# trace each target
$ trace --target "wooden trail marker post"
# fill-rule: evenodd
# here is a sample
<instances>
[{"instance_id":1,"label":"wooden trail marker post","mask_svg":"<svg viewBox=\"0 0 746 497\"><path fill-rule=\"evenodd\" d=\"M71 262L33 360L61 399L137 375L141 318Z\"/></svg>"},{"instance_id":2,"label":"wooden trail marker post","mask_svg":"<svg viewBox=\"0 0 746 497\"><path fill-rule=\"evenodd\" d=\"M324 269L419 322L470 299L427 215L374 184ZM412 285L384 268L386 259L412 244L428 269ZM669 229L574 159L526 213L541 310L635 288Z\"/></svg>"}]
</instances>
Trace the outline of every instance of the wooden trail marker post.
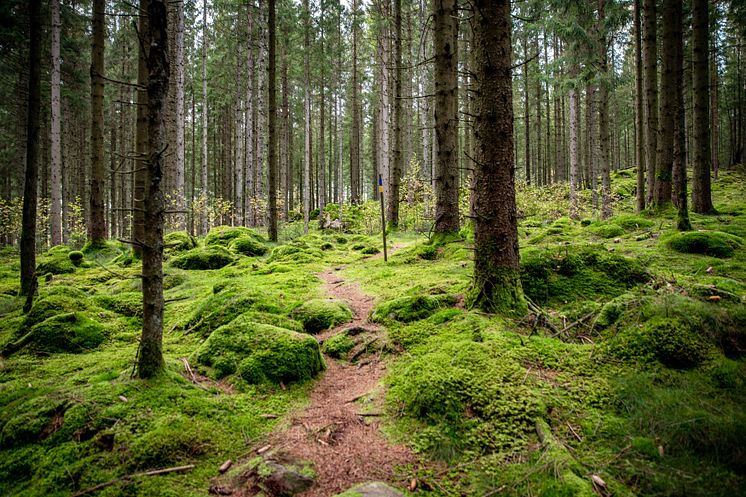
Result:
<instances>
[{"instance_id":1,"label":"wooden trail marker post","mask_svg":"<svg viewBox=\"0 0 746 497\"><path fill-rule=\"evenodd\" d=\"M380 201L381 209L382 231L383 246L384 256L384 261L387 262L387 256L386 233L385 213L384 206L384 190L382 180L382 176L380 173L378 178L379 192Z\"/></svg>"}]
</instances>

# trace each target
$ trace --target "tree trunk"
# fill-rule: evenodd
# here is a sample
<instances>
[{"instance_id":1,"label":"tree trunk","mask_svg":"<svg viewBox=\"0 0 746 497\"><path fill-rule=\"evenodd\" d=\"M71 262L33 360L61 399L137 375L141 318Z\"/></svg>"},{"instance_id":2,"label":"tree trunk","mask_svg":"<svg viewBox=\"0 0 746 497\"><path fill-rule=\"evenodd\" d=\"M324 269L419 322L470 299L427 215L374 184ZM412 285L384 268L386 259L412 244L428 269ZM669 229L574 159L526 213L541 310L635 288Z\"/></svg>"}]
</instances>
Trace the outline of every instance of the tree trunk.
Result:
<instances>
[{"instance_id":1,"label":"tree trunk","mask_svg":"<svg viewBox=\"0 0 746 497\"><path fill-rule=\"evenodd\" d=\"M693 119L694 123L693 164L692 209L697 213L704 214L715 212L711 195L710 162L711 158L710 149L709 111L708 107L709 99L708 74L709 64L708 60L709 14L709 2L705 0L692 0L693 89L694 99Z\"/></svg>"},{"instance_id":2,"label":"tree trunk","mask_svg":"<svg viewBox=\"0 0 746 497\"><path fill-rule=\"evenodd\" d=\"M643 41L644 63L644 89L646 97L645 106L646 124L645 129L647 188L646 203L651 203L654 190L657 144L658 116L657 50L657 23L656 0L643 0L643 28L644 36Z\"/></svg>"},{"instance_id":3,"label":"tree trunk","mask_svg":"<svg viewBox=\"0 0 746 497\"><path fill-rule=\"evenodd\" d=\"M280 134L280 181L283 194L283 219L286 223L289 219L289 181L292 176L290 168L289 157L289 111L288 74L287 47L283 43L281 56L282 64L281 88L282 94L282 102ZM283 37L287 40L287 35Z\"/></svg>"},{"instance_id":4,"label":"tree trunk","mask_svg":"<svg viewBox=\"0 0 746 497\"><path fill-rule=\"evenodd\" d=\"M268 207L269 220L268 227L268 234L270 241L277 242L278 238L277 179L276 128L276 23L275 0L268 0L268 23L269 39L268 54L269 58L268 67L268 129L268 188L269 192Z\"/></svg>"},{"instance_id":5,"label":"tree trunk","mask_svg":"<svg viewBox=\"0 0 746 497\"><path fill-rule=\"evenodd\" d=\"M716 62L716 47L713 51L713 60L710 61L710 82L711 80L710 91L711 143L711 161L714 180L717 180L719 172L719 128L718 105L718 87L719 83L718 76L718 68Z\"/></svg>"},{"instance_id":6,"label":"tree trunk","mask_svg":"<svg viewBox=\"0 0 746 497\"><path fill-rule=\"evenodd\" d=\"M148 93L143 89L148 87L148 51L150 44L149 38L150 34L147 15L139 15L138 32L140 36L138 54L138 59L136 129L136 159L133 165L133 239L136 243L132 248L138 257L142 255L142 248L140 243L144 238L145 227L144 208L144 201L146 194L148 175L147 169L149 132L148 127ZM139 9L141 14L148 12L150 0L140 0Z\"/></svg>"},{"instance_id":7,"label":"tree trunk","mask_svg":"<svg viewBox=\"0 0 746 497\"><path fill-rule=\"evenodd\" d=\"M578 191L579 155L579 123L580 107L578 90L576 86L572 86L569 95L569 115L570 137L570 203L569 216L573 219L579 219L577 189ZM571 69L572 77L577 77L578 69L576 65Z\"/></svg>"},{"instance_id":8,"label":"tree trunk","mask_svg":"<svg viewBox=\"0 0 746 497\"><path fill-rule=\"evenodd\" d=\"M478 307L488 312L505 312L520 316L527 311L521 288L517 228L517 211L515 199L513 141L513 119L511 65L510 0L475 0L474 17L472 21L474 69L478 89L474 102L474 134L476 153L475 168L475 217L474 232L475 240L474 275L467 297L468 306Z\"/></svg>"},{"instance_id":9,"label":"tree trunk","mask_svg":"<svg viewBox=\"0 0 746 497\"><path fill-rule=\"evenodd\" d=\"M434 76L435 92L435 131L438 143L435 182L435 233L442 235L457 232L459 228L457 145L456 134L458 122L453 119L456 114L457 64L457 56L453 45L458 29L458 13L456 0L433 0L433 27L435 62Z\"/></svg>"},{"instance_id":10,"label":"tree trunk","mask_svg":"<svg viewBox=\"0 0 746 497\"><path fill-rule=\"evenodd\" d=\"M27 296L27 303L23 311L28 311L37 287L35 250L36 246L37 183L38 178L40 131L41 42L41 9L40 0L29 0L29 23L30 27L29 48L29 59L28 96L26 134L26 162L22 216L22 224L20 248L21 280L20 278L21 294Z\"/></svg>"},{"instance_id":11,"label":"tree trunk","mask_svg":"<svg viewBox=\"0 0 746 497\"><path fill-rule=\"evenodd\" d=\"M175 200L175 210L179 211L175 217L177 229L186 230L185 169L185 132L184 87L184 34L185 26L184 1L177 1L175 7L176 13L174 74L175 82L175 106L176 132L175 152L174 190Z\"/></svg>"},{"instance_id":12,"label":"tree trunk","mask_svg":"<svg viewBox=\"0 0 746 497\"><path fill-rule=\"evenodd\" d=\"M633 25L633 29L635 41L635 133L636 171L636 184L637 188L636 205L636 210L639 214L645 207L645 170L646 172L645 161L646 157L645 153L644 112L643 77L642 52L640 14L640 4L641 0L634 0Z\"/></svg>"},{"instance_id":13,"label":"tree trunk","mask_svg":"<svg viewBox=\"0 0 746 497\"><path fill-rule=\"evenodd\" d=\"M61 115L60 100L60 67L61 63L60 52L60 35L61 31L60 10L60 0L50 0L52 34L51 51L52 64L51 73L51 169L50 173L51 177L50 233L52 246L60 245L62 241L62 169L61 141L60 124Z\"/></svg>"},{"instance_id":14,"label":"tree trunk","mask_svg":"<svg viewBox=\"0 0 746 497\"><path fill-rule=\"evenodd\" d=\"M304 168L302 194L304 227L304 232L308 233L310 217L310 203L311 183L310 179L311 169L311 119L310 74L310 63L309 59L310 45L310 19L309 0L303 0L304 30L304 110L305 114L304 129ZM355 80L353 75L353 87Z\"/></svg>"},{"instance_id":15,"label":"tree trunk","mask_svg":"<svg viewBox=\"0 0 746 497\"><path fill-rule=\"evenodd\" d=\"M169 73L167 24L168 20L165 0L150 0L148 8L150 39L150 47L148 61L148 121L149 125L148 184L145 206L146 227L143 248L142 286L143 290L143 327L139 350L138 373L139 378L150 378L159 374L165 367L162 352L163 317L164 306L163 287L163 233L165 201L161 185L167 141L165 111L168 89Z\"/></svg>"},{"instance_id":16,"label":"tree trunk","mask_svg":"<svg viewBox=\"0 0 746 497\"><path fill-rule=\"evenodd\" d=\"M104 242L106 238L106 223L104 209L105 168L104 159L104 113L103 109L104 99L104 55L105 31L105 0L94 0L93 7L92 29L93 33L91 72L91 110L92 114L91 127L91 155L90 210L89 241L93 244L98 244Z\"/></svg>"},{"instance_id":17,"label":"tree trunk","mask_svg":"<svg viewBox=\"0 0 746 497\"><path fill-rule=\"evenodd\" d=\"M351 84L352 88L351 107L351 115L352 119L350 145L350 190L351 188L350 200L351 204L360 204L360 130L359 115L358 60L358 0L353 0L352 5L352 65Z\"/></svg>"},{"instance_id":18,"label":"tree trunk","mask_svg":"<svg viewBox=\"0 0 746 497\"><path fill-rule=\"evenodd\" d=\"M524 138L525 152L525 178L527 184L531 185L531 172L532 168L531 155L531 142L530 138L531 134L530 125L530 102L529 73L530 65L528 62L529 57L528 46L528 30L524 28L523 45L523 52L524 62L522 66L524 87L524 126L525 134Z\"/></svg>"},{"instance_id":19,"label":"tree trunk","mask_svg":"<svg viewBox=\"0 0 746 497\"><path fill-rule=\"evenodd\" d=\"M256 221L254 195L254 179L255 175L254 152L255 135L254 130L255 115L254 100L254 83L255 79L254 64L253 21L253 11L254 5L252 0L247 7L248 40L247 47L247 72L246 99L245 119L246 123L245 140L245 145L246 167L244 180L245 184L244 189L245 213L244 224L251 226L255 225Z\"/></svg>"},{"instance_id":20,"label":"tree trunk","mask_svg":"<svg viewBox=\"0 0 746 497\"><path fill-rule=\"evenodd\" d=\"M601 182L601 198L602 202L601 215L602 219L606 219L612 216L610 170L608 96L608 63L605 21L605 0L599 0L598 5L599 56L601 78L598 90L599 135Z\"/></svg>"},{"instance_id":21,"label":"tree trunk","mask_svg":"<svg viewBox=\"0 0 746 497\"><path fill-rule=\"evenodd\" d=\"M323 214L327 198L326 178L325 137L326 102L325 87L325 64L326 66L324 47L324 32L322 23L320 40L321 64L320 97L319 120L319 133L318 172L317 176L318 180L319 193L318 198L318 206L320 214L318 219L321 227L323 227L324 219ZM324 7L324 3L322 0L320 16L322 20L325 16Z\"/></svg>"},{"instance_id":22,"label":"tree trunk","mask_svg":"<svg viewBox=\"0 0 746 497\"><path fill-rule=\"evenodd\" d=\"M394 0L394 99L394 145L393 162L389 177L387 201L387 224L392 229L397 229L399 222L399 208L400 182L403 169L402 158L402 122L403 118L402 97L402 37L401 0Z\"/></svg>"},{"instance_id":23,"label":"tree trunk","mask_svg":"<svg viewBox=\"0 0 746 497\"><path fill-rule=\"evenodd\" d=\"M208 187L208 113L207 88L207 0L203 0L202 5L202 110L202 137L201 160L201 193L200 197L202 201L200 219L200 234L205 235L208 230L208 224L207 201L210 197Z\"/></svg>"}]
</instances>

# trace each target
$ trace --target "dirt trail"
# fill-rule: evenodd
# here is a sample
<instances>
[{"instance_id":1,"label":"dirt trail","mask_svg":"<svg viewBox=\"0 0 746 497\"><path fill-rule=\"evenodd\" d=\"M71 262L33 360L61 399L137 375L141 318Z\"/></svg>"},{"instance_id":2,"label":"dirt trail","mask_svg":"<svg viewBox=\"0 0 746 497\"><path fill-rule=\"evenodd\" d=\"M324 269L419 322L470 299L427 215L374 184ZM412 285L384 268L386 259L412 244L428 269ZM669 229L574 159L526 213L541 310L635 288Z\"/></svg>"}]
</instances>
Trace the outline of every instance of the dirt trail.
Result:
<instances>
[{"instance_id":1,"label":"dirt trail","mask_svg":"<svg viewBox=\"0 0 746 497\"><path fill-rule=\"evenodd\" d=\"M372 398L378 405L371 410L366 407L366 414L380 412L380 396L377 387L385 372L385 366L378 359L356 365L326 357L327 369L310 394L310 403L306 409L292 416L287 431L271 435L269 442L275 448L283 450L294 459L313 461L318 478L316 484L302 495L306 497L327 497L343 491L355 484L373 480L387 481L399 486L406 486L406 475L394 475L395 466L414 462L414 456L406 447L389 443L379 430L379 419L375 416L360 416L361 406L354 400ZM373 299L363 294L357 284L344 281L337 271L331 270L317 275L325 282L328 296L349 302L354 314L354 321L319 335L320 340L326 339L347 328L362 327L370 331L378 331L378 327L368 322L367 318L373 306Z\"/></svg>"}]
</instances>

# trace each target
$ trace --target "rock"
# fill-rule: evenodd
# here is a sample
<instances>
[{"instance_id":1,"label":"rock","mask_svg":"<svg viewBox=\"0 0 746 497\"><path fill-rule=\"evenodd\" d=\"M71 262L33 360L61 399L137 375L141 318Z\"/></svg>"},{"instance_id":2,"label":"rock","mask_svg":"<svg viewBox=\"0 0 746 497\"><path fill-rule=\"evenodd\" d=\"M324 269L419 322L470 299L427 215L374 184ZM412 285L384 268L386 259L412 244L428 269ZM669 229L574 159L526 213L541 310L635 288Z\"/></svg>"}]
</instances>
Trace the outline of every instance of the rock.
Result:
<instances>
[{"instance_id":1,"label":"rock","mask_svg":"<svg viewBox=\"0 0 746 497\"><path fill-rule=\"evenodd\" d=\"M260 480L263 485L274 497L290 497L309 489L314 483L314 479L275 462L267 461L264 468L270 473Z\"/></svg>"},{"instance_id":2,"label":"rock","mask_svg":"<svg viewBox=\"0 0 746 497\"><path fill-rule=\"evenodd\" d=\"M342 493L333 497L404 497L403 493L382 482L368 482L351 488Z\"/></svg>"}]
</instances>

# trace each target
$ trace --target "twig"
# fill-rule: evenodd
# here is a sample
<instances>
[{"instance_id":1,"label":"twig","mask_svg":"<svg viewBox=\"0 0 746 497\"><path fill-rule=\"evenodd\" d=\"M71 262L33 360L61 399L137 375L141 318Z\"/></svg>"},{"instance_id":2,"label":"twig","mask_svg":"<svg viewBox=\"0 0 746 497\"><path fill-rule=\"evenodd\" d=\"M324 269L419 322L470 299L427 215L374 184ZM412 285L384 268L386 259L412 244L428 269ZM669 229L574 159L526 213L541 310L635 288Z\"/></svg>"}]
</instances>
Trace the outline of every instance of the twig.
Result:
<instances>
[{"instance_id":1,"label":"twig","mask_svg":"<svg viewBox=\"0 0 746 497\"><path fill-rule=\"evenodd\" d=\"M120 482L126 481L128 482L135 478L146 476L153 476L176 472L181 472L188 471L194 468L196 466L192 464L184 466L174 467L150 471L128 475L105 482L76 493L71 497L78 497L96 492L97 491L108 487Z\"/></svg>"},{"instance_id":2,"label":"twig","mask_svg":"<svg viewBox=\"0 0 746 497\"><path fill-rule=\"evenodd\" d=\"M366 417L374 417L383 416L383 413L377 412L374 412L370 413L356 413L357 416Z\"/></svg>"},{"instance_id":3,"label":"twig","mask_svg":"<svg viewBox=\"0 0 746 497\"><path fill-rule=\"evenodd\" d=\"M576 321L566 326L554 335L550 336L550 338L553 338L560 334L564 334L565 333L574 327L586 320L594 315L594 312L591 312Z\"/></svg>"}]
</instances>

